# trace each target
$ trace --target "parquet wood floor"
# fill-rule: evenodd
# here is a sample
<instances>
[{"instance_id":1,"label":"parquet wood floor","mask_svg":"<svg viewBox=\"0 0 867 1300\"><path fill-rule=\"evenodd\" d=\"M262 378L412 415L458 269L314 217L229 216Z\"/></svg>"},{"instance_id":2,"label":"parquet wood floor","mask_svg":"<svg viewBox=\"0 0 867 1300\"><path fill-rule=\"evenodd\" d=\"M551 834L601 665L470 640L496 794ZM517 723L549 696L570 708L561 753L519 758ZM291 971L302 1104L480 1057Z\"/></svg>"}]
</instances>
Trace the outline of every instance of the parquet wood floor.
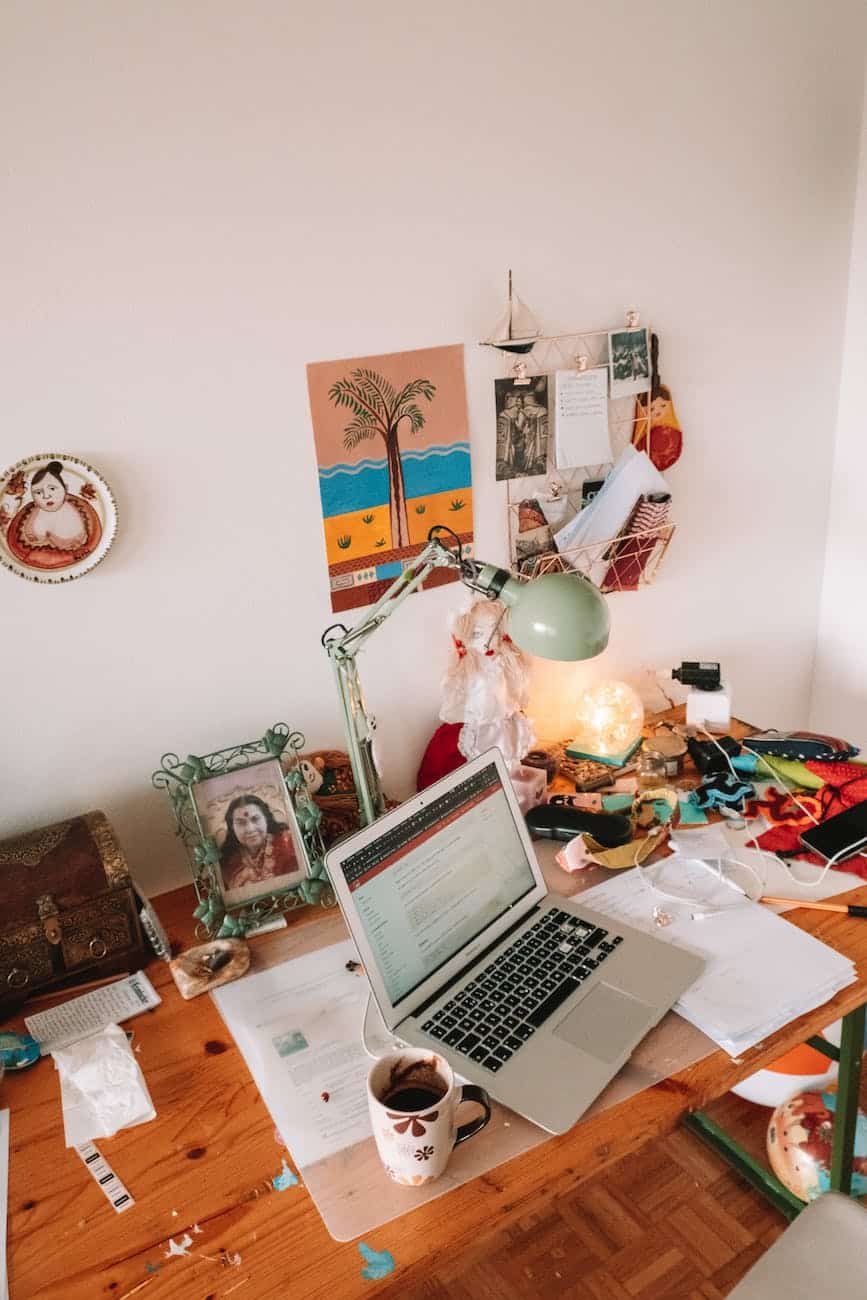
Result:
<instances>
[{"instance_id":1,"label":"parquet wood floor","mask_svg":"<svg viewBox=\"0 0 867 1300\"><path fill-rule=\"evenodd\" d=\"M530 1216L478 1243L473 1252L440 1269L419 1287L402 1293L416 1300L586 1300L721 1300L785 1229L786 1220L695 1137L683 1130L651 1143L538 1216ZM756 1156L761 1154L770 1111L728 1096L710 1111Z\"/></svg>"}]
</instances>

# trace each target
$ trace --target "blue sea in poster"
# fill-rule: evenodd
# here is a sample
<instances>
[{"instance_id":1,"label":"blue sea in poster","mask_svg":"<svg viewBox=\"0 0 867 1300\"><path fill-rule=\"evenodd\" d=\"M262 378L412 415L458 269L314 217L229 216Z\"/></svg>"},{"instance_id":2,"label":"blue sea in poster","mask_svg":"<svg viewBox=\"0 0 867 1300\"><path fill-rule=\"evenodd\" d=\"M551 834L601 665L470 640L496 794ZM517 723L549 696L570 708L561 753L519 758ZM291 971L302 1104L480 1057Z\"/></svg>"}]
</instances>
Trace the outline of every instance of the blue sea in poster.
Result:
<instances>
[{"instance_id":1,"label":"blue sea in poster","mask_svg":"<svg viewBox=\"0 0 867 1300\"><path fill-rule=\"evenodd\" d=\"M377 459L367 458L354 465L340 463L319 471L320 492L324 517L328 518L363 509L386 505L388 501L388 477L385 458ZM407 500L467 488L471 485L471 466L469 442L462 442L440 447L432 447L419 451L401 452Z\"/></svg>"}]
</instances>

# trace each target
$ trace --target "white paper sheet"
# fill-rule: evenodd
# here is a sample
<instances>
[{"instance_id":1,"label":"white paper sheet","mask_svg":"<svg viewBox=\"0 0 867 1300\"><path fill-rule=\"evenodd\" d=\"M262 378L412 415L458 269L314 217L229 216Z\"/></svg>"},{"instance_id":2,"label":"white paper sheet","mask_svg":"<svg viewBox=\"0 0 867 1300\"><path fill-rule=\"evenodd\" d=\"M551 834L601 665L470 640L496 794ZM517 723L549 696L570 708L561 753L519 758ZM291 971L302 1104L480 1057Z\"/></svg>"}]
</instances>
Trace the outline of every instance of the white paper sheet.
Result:
<instances>
[{"instance_id":1,"label":"white paper sheet","mask_svg":"<svg viewBox=\"0 0 867 1300\"><path fill-rule=\"evenodd\" d=\"M791 1020L821 1004L856 978L852 961L759 904L739 899L728 886L714 882L705 864L673 856L651 868L654 882L667 892L698 899L723 909L697 921L691 918L694 907L670 901L651 891L637 870L622 873L581 894L581 900L594 909L704 956L705 970L674 1008L735 1057ZM655 927L651 911L656 903L672 918L665 928Z\"/></svg>"},{"instance_id":2,"label":"white paper sheet","mask_svg":"<svg viewBox=\"0 0 867 1300\"><path fill-rule=\"evenodd\" d=\"M366 1078L372 1062L361 1044L361 1025L369 987L366 977L346 971L346 961L359 957L352 941L344 941L219 988L211 994L241 1052L278 1129L299 1167L305 1167L371 1136L366 1096Z\"/></svg>"},{"instance_id":3,"label":"white paper sheet","mask_svg":"<svg viewBox=\"0 0 867 1300\"><path fill-rule=\"evenodd\" d=\"M669 491L668 484L644 452L638 452L630 443L623 451L607 477L602 488L588 505L554 535L555 545L560 552L616 538L626 523L635 505L642 495ZM592 566L589 575L593 581L600 581L608 567L608 559L603 557Z\"/></svg>"},{"instance_id":4,"label":"white paper sheet","mask_svg":"<svg viewBox=\"0 0 867 1300\"><path fill-rule=\"evenodd\" d=\"M608 421L608 368L598 368L585 371L569 370L556 371L555 380L555 462L558 467L570 467L601 464L612 460Z\"/></svg>"},{"instance_id":5,"label":"white paper sheet","mask_svg":"<svg viewBox=\"0 0 867 1300\"><path fill-rule=\"evenodd\" d=\"M129 977L79 996L52 1008L25 1018L26 1030L41 1044L42 1056L113 1024L118 1024L158 1005L161 1000L146 975L141 971Z\"/></svg>"},{"instance_id":6,"label":"white paper sheet","mask_svg":"<svg viewBox=\"0 0 867 1300\"><path fill-rule=\"evenodd\" d=\"M10 1110L0 1110L0 1300L9 1300L6 1254L8 1188L9 1131Z\"/></svg>"}]
</instances>

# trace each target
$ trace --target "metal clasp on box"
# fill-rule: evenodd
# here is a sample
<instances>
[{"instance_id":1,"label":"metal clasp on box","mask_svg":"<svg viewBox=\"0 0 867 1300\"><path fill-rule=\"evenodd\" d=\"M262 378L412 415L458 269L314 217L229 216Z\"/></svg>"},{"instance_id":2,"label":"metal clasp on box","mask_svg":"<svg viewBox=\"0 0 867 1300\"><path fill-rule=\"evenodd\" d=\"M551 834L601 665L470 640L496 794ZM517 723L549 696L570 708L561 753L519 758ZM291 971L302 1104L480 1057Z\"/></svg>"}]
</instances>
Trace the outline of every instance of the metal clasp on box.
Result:
<instances>
[{"instance_id":1,"label":"metal clasp on box","mask_svg":"<svg viewBox=\"0 0 867 1300\"><path fill-rule=\"evenodd\" d=\"M43 895L36 899L39 918L42 922L45 936L49 943L57 946L61 941L61 932L59 918L59 910L51 895Z\"/></svg>"}]
</instances>

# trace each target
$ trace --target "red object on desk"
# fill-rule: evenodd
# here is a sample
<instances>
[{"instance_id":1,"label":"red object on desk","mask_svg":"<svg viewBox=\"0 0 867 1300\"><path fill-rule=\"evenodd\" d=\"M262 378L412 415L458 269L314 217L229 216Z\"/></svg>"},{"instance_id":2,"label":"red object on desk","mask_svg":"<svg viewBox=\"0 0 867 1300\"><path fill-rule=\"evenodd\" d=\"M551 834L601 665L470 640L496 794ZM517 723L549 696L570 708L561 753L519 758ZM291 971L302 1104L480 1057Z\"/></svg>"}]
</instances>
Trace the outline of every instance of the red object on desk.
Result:
<instances>
[{"instance_id":1,"label":"red object on desk","mask_svg":"<svg viewBox=\"0 0 867 1300\"><path fill-rule=\"evenodd\" d=\"M417 776L417 790L422 791L466 762L465 758L458 748L458 742L463 723L443 723L435 731L424 753Z\"/></svg>"}]
</instances>

